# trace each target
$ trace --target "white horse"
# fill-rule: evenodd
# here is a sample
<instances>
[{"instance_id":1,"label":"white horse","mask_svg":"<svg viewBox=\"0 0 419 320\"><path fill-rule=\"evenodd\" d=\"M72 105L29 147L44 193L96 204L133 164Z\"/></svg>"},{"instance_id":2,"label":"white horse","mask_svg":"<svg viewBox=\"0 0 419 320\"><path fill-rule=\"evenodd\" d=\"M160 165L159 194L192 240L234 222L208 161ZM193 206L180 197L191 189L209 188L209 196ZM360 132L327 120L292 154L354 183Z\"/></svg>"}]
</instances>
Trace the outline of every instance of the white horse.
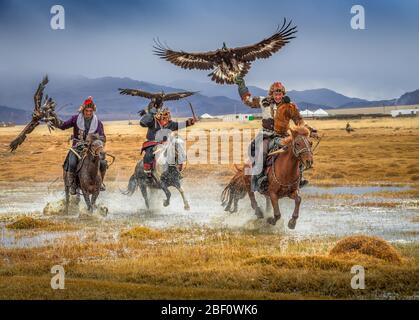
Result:
<instances>
[{"instance_id":1,"label":"white horse","mask_svg":"<svg viewBox=\"0 0 419 320\"><path fill-rule=\"evenodd\" d=\"M155 153L156 163L155 169L153 173L155 180L151 181L144 172L142 159L137 164L134 173L130 178L128 186L128 190L123 193L131 196L139 186L144 198L147 209L149 208L149 202L147 188L156 190L157 189L162 189L167 197L162 204L166 207L170 204L171 192L169 191L169 187L175 187L181 195L183 200L185 210L189 210L190 207L185 195L184 191L181 186L181 172L187 159L186 152L185 141L179 137L177 133L173 132L167 136L167 140L159 144L154 152Z\"/></svg>"}]
</instances>

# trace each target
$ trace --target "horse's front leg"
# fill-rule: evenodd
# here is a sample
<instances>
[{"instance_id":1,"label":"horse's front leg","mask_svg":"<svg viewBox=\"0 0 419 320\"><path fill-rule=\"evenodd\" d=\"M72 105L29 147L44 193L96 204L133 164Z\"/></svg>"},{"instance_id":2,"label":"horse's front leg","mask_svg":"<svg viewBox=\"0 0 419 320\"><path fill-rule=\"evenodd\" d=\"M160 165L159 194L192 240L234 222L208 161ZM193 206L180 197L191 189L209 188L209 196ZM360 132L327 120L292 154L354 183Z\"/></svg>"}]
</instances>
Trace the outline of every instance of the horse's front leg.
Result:
<instances>
[{"instance_id":1,"label":"horse's front leg","mask_svg":"<svg viewBox=\"0 0 419 320\"><path fill-rule=\"evenodd\" d=\"M93 211L93 208L90 200L90 196L88 192L83 190L82 188L82 192L85 202L87 206L88 211L91 212Z\"/></svg>"},{"instance_id":2,"label":"horse's front leg","mask_svg":"<svg viewBox=\"0 0 419 320\"><path fill-rule=\"evenodd\" d=\"M96 201L99 195L100 189L99 189L92 195L91 201L92 211L96 206Z\"/></svg>"},{"instance_id":3,"label":"horse's front leg","mask_svg":"<svg viewBox=\"0 0 419 320\"><path fill-rule=\"evenodd\" d=\"M255 197L255 193L253 191L249 191L248 194L251 202L251 206L255 211L255 215L260 219L262 219L264 216L262 211L258 205L258 204Z\"/></svg>"},{"instance_id":4,"label":"horse's front leg","mask_svg":"<svg viewBox=\"0 0 419 320\"><path fill-rule=\"evenodd\" d=\"M277 194L275 192L271 192L270 194L270 198L274 213L274 217L272 217L268 218L267 222L273 225L275 225L277 221L281 218L281 215L278 202L279 198Z\"/></svg>"},{"instance_id":5,"label":"horse's front leg","mask_svg":"<svg viewBox=\"0 0 419 320\"><path fill-rule=\"evenodd\" d=\"M297 220L299 216L299 210L301 202L301 198L299 195L298 190L296 190L289 196L292 200L293 198L295 202L295 207L291 218L288 223L288 227L291 229L294 229L296 225Z\"/></svg>"},{"instance_id":6,"label":"horse's front leg","mask_svg":"<svg viewBox=\"0 0 419 320\"><path fill-rule=\"evenodd\" d=\"M184 205L184 210L190 210L190 206L186 198L184 191L182 187L177 187L177 189L181 195Z\"/></svg>"},{"instance_id":7,"label":"horse's front leg","mask_svg":"<svg viewBox=\"0 0 419 320\"><path fill-rule=\"evenodd\" d=\"M272 208L271 201L269 197L270 196L265 196L265 213L269 213L272 212Z\"/></svg>"}]
</instances>

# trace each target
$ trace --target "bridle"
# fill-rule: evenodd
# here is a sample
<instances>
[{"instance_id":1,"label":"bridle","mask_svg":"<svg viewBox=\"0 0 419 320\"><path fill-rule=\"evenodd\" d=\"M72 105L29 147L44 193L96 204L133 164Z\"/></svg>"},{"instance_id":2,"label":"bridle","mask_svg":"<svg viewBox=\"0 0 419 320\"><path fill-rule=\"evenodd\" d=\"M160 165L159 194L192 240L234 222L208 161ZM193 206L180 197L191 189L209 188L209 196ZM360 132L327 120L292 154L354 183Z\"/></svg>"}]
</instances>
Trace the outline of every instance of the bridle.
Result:
<instances>
[{"instance_id":1,"label":"bridle","mask_svg":"<svg viewBox=\"0 0 419 320\"><path fill-rule=\"evenodd\" d=\"M310 143L307 137L305 136L300 135L296 137L296 138L292 140L292 151L295 156L298 160L301 160L301 155L308 153L312 154L312 151ZM304 142L305 147L301 148L302 149L297 149L296 144L297 140L298 141L301 140Z\"/></svg>"},{"instance_id":2,"label":"bridle","mask_svg":"<svg viewBox=\"0 0 419 320\"><path fill-rule=\"evenodd\" d=\"M301 160L301 156L304 154L308 153L313 154L310 143L307 136L300 135L293 139L292 142L291 148L294 155L300 162ZM292 187L300 182L300 175L298 175L297 179L291 183L287 184L284 184L280 182L276 175L275 171L275 167L274 165L275 161L273 161L272 164L272 169L273 177L276 183L281 186L284 187L288 187L288 188ZM300 140L301 140L303 141L305 146L301 149L297 149L296 142Z\"/></svg>"}]
</instances>

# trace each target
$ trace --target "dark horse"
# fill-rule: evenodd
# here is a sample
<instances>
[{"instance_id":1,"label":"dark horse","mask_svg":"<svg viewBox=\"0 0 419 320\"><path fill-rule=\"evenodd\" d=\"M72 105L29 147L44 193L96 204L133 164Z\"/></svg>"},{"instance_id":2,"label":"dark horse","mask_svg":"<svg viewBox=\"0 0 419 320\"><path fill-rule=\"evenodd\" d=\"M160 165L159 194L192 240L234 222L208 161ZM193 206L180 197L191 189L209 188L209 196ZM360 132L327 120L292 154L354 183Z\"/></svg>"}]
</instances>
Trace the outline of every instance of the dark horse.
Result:
<instances>
[{"instance_id":1,"label":"dark horse","mask_svg":"<svg viewBox=\"0 0 419 320\"><path fill-rule=\"evenodd\" d=\"M136 190L138 186L144 198L147 209L150 207L147 189L162 189L166 195L166 199L162 202L165 207L170 204L171 192L169 191L169 187L175 187L181 195L183 200L185 210L189 210L190 207L181 185L181 180L182 178L180 169L186 160L186 156L185 143L176 133L172 133L166 142L158 145L155 152L156 156L156 169L153 175L156 179L150 180L144 172L143 165L143 160L138 161L133 174L129 180L128 189L122 193L131 196Z\"/></svg>"},{"instance_id":2,"label":"dark horse","mask_svg":"<svg viewBox=\"0 0 419 320\"><path fill-rule=\"evenodd\" d=\"M271 202L274 212L274 217L268 218L268 223L275 225L281 216L278 203L279 198L288 197L295 201L295 206L294 211L288 225L289 229L294 229L299 215L299 210L301 199L299 193L300 171L300 162L308 169L313 165L313 155L309 138L309 130L303 127L299 127L291 131L291 136L283 140L284 147L277 151L271 154L274 158L268 172L269 187L263 194ZM236 211L238 200L242 199L247 192L251 201L251 205L259 219L263 217L263 213L255 199L255 195L250 186L250 175L246 175L245 168L239 170L224 190L222 195L223 205L226 205L226 211ZM230 209L233 204L235 209Z\"/></svg>"},{"instance_id":3,"label":"dark horse","mask_svg":"<svg viewBox=\"0 0 419 320\"><path fill-rule=\"evenodd\" d=\"M100 140L98 135L94 134L89 134L84 145L84 148L81 154L77 168L77 182L78 190L81 190L89 212L93 212L97 198L100 192L100 188L102 184L102 180L100 172L100 155L104 147L102 140ZM70 186L66 179L66 175L64 171L64 179L66 199L65 204L65 212L68 214L70 195Z\"/></svg>"}]
</instances>

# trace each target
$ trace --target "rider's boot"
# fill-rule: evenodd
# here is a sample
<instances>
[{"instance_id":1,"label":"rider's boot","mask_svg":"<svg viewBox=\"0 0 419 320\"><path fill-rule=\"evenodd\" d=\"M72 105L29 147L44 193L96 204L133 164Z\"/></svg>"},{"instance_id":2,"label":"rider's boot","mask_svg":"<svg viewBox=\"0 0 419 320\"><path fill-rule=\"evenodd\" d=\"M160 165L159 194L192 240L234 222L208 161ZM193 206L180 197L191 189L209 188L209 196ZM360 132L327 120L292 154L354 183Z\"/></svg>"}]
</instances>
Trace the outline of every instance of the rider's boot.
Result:
<instances>
[{"instance_id":1,"label":"rider's boot","mask_svg":"<svg viewBox=\"0 0 419 320\"><path fill-rule=\"evenodd\" d=\"M258 175L252 175L251 178L251 190L254 192L258 191L258 185L257 183L258 179Z\"/></svg>"},{"instance_id":2,"label":"rider's boot","mask_svg":"<svg viewBox=\"0 0 419 320\"><path fill-rule=\"evenodd\" d=\"M72 195L76 195L77 191L76 178L76 174L73 172L68 171L67 173L66 171L67 176L67 180L70 188L70 194Z\"/></svg>"}]
</instances>

